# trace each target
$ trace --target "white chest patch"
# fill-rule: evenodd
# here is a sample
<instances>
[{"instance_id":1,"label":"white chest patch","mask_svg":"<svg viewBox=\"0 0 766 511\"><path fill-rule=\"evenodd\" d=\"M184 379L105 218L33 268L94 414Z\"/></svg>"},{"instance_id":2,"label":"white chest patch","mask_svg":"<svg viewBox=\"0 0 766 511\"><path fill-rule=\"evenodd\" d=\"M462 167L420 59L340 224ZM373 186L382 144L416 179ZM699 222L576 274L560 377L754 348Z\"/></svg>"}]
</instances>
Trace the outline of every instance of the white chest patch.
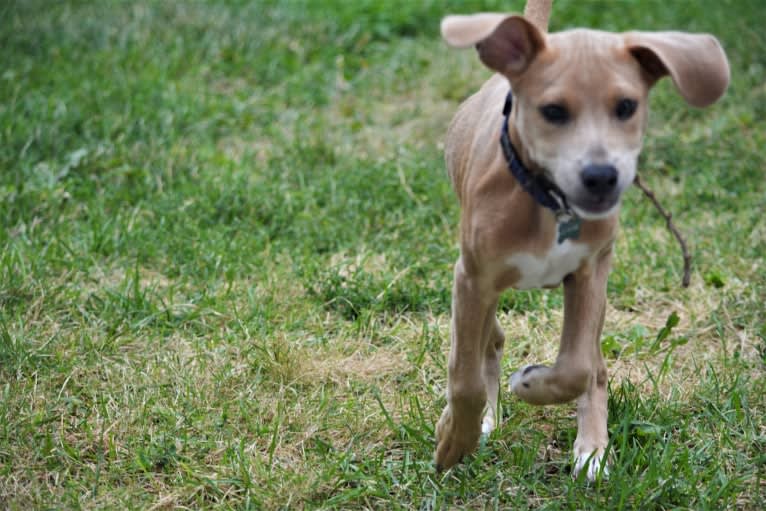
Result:
<instances>
[{"instance_id":1,"label":"white chest patch","mask_svg":"<svg viewBox=\"0 0 766 511\"><path fill-rule=\"evenodd\" d=\"M537 256L526 253L517 253L507 258L505 262L509 266L516 268L520 272L520 277L513 287L519 289L526 289L558 285L566 275L576 270L588 253L588 245L580 243L573 243L568 239L559 245L554 238L553 244L545 255Z\"/></svg>"}]
</instances>

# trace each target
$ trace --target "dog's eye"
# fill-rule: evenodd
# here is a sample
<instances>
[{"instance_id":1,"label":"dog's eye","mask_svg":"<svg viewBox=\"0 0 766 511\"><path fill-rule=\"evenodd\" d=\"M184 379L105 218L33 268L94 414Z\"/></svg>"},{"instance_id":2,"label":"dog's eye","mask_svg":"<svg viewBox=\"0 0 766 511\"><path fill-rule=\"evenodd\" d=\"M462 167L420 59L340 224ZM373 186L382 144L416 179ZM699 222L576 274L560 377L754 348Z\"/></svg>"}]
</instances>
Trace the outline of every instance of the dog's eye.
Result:
<instances>
[{"instance_id":1,"label":"dog's eye","mask_svg":"<svg viewBox=\"0 0 766 511\"><path fill-rule=\"evenodd\" d=\"M560 104L551 103L543 106L538 109L545 120L553 124L561 125L567 123L570 117L569 113L566 107Z\"/></svg>"},{"instance_id":2,"label":"dog's eye","mask_svg":"<svg viewBox=\"0 0 766 511\"><path fill-rule=\"evenodd\" d=\"M624 98L619 100L615 108L615 114L618 119L622 121L625 121L631 118L635 112L637 108L637 101L630 99Z\"/></svg>"}]
</instances>

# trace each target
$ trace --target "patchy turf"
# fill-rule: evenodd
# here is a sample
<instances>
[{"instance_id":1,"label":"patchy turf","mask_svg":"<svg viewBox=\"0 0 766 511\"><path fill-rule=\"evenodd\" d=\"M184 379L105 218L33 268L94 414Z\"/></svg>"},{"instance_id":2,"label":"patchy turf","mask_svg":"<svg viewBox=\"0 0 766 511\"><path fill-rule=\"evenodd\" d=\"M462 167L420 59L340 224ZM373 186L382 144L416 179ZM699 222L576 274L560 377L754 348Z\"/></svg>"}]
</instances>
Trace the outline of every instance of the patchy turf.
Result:
<instances>
[{"instance_id":1,"label":"patchy turf","mask_svg":"<svg viewBox=\"0 0 766 511\"><path fill-rule=\"evenodd\" d=\"M471 52L449 51L437 38L438 19L448 12L509 9L505 2L413 2L409 1L103 2L12 0L0 5L0 210L0 508L68 508L328 508L763 509L766 505L766 322L766 215L766 40L762 2L555 2L552 30L575 26L708 31L720 36L732 62L733 82L723 102L703 111L689 109L665 82L652 93L652 118L640 172L671 210L694 250L692 287L680 289L681 255L652 206L634 189L624 205L603 344L610 366L611 478L594 486L570 477L569 454L575 434L574 406L535 408L503 395L504 419L486 446L464 464L440 476L432 470L433 426L444 404L451 270L456 256L457 206L444 172L440 142L453 111L488 75ZM561 317L561 292L506 293L498 313L509 338L504 370L554 358ZM678 325L662 330L677 315Z\"/></svg>"}]
</instances>

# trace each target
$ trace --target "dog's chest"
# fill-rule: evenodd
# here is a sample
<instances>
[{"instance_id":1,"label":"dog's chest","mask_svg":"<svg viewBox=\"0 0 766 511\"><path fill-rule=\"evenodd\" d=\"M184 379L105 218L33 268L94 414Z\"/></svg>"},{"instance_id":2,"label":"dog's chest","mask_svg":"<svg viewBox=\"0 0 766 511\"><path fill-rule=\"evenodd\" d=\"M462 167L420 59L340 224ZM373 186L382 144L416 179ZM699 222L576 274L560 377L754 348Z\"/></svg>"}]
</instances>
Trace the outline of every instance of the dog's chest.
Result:
<instances>
[{"instance_id":1,"label":"dog's chest","mask_svg":"<svg viewBox=\"0 0 766 511\"><path fill-rule=\"evenodd\" d=\"M568 239L559 244L555 239L545 254L539 255L522 252L518 252L506 258L505 262L512 269L517 270L519 277L513 285L514 288L521 289L555 286L561 283L565 276L577 270L589 253L589 246L584 243L574 243Z\"/></svg>"}]
</instances>

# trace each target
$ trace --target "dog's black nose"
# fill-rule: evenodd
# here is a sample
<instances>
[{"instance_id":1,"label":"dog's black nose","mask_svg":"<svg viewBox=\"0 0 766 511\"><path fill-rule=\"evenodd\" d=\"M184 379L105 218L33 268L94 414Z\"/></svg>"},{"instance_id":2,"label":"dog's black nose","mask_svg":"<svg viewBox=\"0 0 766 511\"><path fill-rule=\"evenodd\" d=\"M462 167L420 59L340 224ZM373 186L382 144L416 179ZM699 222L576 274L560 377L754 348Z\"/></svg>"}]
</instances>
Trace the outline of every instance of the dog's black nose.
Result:
<instances>
[{"instance_id":1,"label":"dog's black nose","mask_svg":"<svg viewBox=\"0 0 766 511\"><path fill-rule=\"evenodd\" d=\"M611 165L593 164L585 167L582 171L581 177L584 186L592 194L600 196L606 195L612 192L616 186L618 179L618 174L616 168Z\"/></svg>"}]
</instances>

